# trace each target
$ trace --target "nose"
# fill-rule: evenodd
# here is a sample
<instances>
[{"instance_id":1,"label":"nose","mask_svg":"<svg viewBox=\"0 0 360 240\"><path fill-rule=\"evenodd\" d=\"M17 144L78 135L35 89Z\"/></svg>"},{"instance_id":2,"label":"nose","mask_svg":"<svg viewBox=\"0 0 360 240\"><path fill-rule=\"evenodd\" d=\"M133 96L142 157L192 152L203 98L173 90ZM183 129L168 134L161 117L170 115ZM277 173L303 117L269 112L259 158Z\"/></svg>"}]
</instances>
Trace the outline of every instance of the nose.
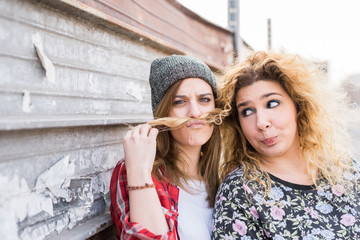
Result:
<instances>
[{"instance_id":1,"label":"nose","mask_svg":"<svg viewBox=\"0 0 360 240\"><path fill-rule=\"evenodd\" d=\"M257 114L257 128L262 131L263 131L271 127L271 122L269 118L266 113L262 112L263 111L258 111Z\"/></svg>"},{"instance_id":2,"label":"nose","mask_svg":"<svg viewBox=\"0 0 360 240\"><path fill-rule=\"evenodd\" d=\"M200 107L198 103L199 102L195 102L191 101L189 105L188 112L188 117L195 118L199 117L202 113L200 109Z\"/></svg>"}]
</instances>

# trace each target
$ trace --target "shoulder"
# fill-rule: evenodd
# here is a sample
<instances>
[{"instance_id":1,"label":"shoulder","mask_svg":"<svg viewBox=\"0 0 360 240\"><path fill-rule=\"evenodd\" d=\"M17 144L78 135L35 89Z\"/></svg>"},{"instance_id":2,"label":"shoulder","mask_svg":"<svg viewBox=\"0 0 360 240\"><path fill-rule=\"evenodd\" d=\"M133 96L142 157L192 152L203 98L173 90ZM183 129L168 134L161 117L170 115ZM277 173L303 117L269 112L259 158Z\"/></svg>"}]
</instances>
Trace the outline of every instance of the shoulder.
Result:
<instances>
[{"instance_id":1,"label":"shoulder","mask_svg":"<svg viewBox=\"0 0 360 240\"><path fill-rule=\"evenodd\" d=\"M234 197L237 196L242 195L244 191L245 180L244 177L243 170L240 166L231 172L225 177L220 185L218 192L219 197L220 196L225 195L230 196L230 195Z\"/></svg>"},{"instance_id":2,"label":"shoulder","mask_svg":"<svg viewBox=\"0 0 360 240\"><path fill-rule=\"evenodd\" d=\"M222 182L222 185L230 185L234 184L238 185L238 184L243 182L244 180L244 176L242 167L237 167L224 178Z\"/></svg>"},{"instance_id":3,"label":"shoulder","mask_svg":"<svg viewBox=\"0 0 360 240\"><path fill-rule=\"evenodd\" d=\"M358 160L352 159L350 164L349 168L345 169L345 170L343 173L343 178L347 181L349 181L353 183L356 182L358 185L360 181L360 164Z\"/></svg>"}]
</instances>

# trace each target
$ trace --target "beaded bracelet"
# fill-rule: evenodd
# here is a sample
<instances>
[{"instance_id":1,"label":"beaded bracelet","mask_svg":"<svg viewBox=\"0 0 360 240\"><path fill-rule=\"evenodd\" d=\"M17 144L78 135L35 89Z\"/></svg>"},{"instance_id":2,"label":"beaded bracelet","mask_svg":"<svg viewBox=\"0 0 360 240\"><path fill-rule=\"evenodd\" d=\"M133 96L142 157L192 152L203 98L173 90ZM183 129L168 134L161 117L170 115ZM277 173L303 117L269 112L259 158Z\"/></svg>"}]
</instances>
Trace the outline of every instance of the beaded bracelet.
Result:
<instances>
[{"instance_id":1,"label":"beaded bracelet","mask_svg":"<svg viewBox=\"0 0 360 240\"><path fill-rule=\"evenodd\" d=\"M148 188L152 188L155 187L155 184L151 184L145 183L145 185L137 186L127 186L127 189L130 191L135 190L139 190Z\"/></svg>"}]
</instances>

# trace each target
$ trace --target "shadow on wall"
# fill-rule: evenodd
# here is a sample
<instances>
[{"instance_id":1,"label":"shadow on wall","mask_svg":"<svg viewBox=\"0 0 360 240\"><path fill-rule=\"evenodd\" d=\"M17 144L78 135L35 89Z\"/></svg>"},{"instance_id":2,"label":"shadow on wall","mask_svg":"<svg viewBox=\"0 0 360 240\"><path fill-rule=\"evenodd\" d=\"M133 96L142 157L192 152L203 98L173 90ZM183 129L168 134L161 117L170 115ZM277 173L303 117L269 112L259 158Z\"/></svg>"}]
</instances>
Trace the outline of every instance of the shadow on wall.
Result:
<instances>
[{"instance_id":1,"label":"shadow on wall","mask_svg":"<svg viewBox=\"0 0 360 240\"><path fill-rule=\"evenodd\" d=\"M116 229L114 224L100 232L93 236L85 240L115 240L116 238Z\"/></svg>"}]
</instances>

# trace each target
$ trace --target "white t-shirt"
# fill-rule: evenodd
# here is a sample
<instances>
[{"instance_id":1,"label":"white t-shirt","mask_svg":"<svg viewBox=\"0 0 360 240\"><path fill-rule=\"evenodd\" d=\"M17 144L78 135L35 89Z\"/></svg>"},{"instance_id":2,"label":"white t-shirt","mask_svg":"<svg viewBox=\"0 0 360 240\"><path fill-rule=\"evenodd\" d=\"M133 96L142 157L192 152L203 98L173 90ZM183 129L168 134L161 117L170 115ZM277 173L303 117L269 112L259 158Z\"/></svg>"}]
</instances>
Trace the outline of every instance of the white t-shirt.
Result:
<instances>
[{"instance_id":1,"label":"white t-shirt","mask_svg":"<svg viewBox=\"0 0 360 240\"><path fill-rule=\"evenodd\" d=\"M185 191L184 189L180 188L179 192L178 211L178 229L179 235L181 240L209 240L211 235L211 228L213 208L209 208L206 199L207 195L205 183L201 181L188 181L190 188L190 192Z\"/></svg>"}]
</instances>

